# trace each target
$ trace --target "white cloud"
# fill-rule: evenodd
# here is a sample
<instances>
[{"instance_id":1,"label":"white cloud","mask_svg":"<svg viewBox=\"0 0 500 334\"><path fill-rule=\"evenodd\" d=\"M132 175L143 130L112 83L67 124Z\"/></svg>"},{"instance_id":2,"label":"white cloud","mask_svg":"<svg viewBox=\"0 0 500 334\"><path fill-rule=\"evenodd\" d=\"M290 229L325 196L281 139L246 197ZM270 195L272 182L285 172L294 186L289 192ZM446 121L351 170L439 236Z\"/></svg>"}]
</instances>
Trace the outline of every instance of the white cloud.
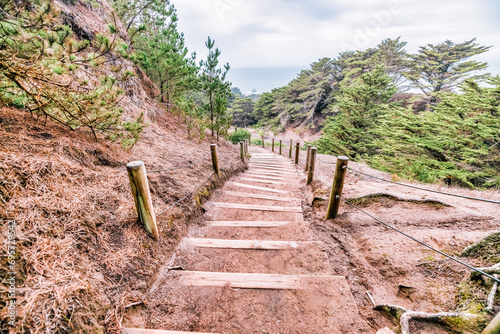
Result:
<instances>
[{"instance_id":1,"label":"white cloud","mask_svg":"<svg viewBox=\"0 0 500 334\"><path fill-rule=\"evenodd\" d=\"M389 37L394 38L400 36L408 43L407 49L411 52L417 51L418 47L431 43L435 44L450 39L458 43L476 37L479 43L485 45L498 44L500 26L495 19L496 0L336 0L327 2L318 0L309 1L297 0L288 1L282 0L216 0L212 1L184 0L174 1L179 13L179 29L185 33L188 46L192 51L197 50L200 58L205 56L204 43L209 34L216 42L216 46L222 50L222 62L229 62L234 67L257 67L306 66L311 62L323 57L336 57L343 47L363 48L376 46L382 39ZM493 73L500 73L500 44L478 58L491 62Z\"/></svg>"}]
</instances>

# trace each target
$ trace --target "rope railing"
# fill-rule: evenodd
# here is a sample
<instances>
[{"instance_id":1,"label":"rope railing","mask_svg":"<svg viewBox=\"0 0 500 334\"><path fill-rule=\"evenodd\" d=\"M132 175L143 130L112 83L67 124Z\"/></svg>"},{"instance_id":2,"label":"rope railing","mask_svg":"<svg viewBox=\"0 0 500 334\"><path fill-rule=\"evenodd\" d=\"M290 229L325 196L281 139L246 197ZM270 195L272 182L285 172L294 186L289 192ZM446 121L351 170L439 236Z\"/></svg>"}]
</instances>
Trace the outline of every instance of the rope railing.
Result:
<instances>
[{"instance_id":1,"label":"rope railing","mask_svg":"<svg viewBox=\"0 0 500 334\"><path fill-rule=\"evenodd\" d=\"M311 165L311 162L316 160L322 163L335 166L335 173L329 203L327 215L327 219L333 218L337 217L340 201L342 201L387 227L424 246L438 253L447 258L452 260L469 269L494 280L496 282L500 283L500 279L489 274L480 269L476 268L457 258L447 254L412 236L385 222L362 209L341 196L346 172L348 170L365 176L374 178L382 181L425 191L467 199L481 201L496 204L500 204L500 202L492 200L444 192L389 180L365 173L354 169L347 166L349 158L340 156L334 164L321 159L310 157L311 161L306 162L306 167ZM331 186L321 177L319 172L314 170L314 168L309 167L309 173L316 176L314 177L327 188ZM297 152L299 147L297 143ZM298 162L296 158L296 164Z\"/></svg>"},{"instance_id":2,"label":"rope railing","mask_svg":"<svg viewBox=\"0 0 500 334\"><path fill-rule=\"evenodd\" d=\"M208 160L208 158L204 157L202 158L192 162L191 161L188 163L184 165L179 166L166 169L162 169L156 170L147 171L148 174L151 173L163 172L172 171L184 168L189 167L199 162L206 160Z\"/></svg>"},{"instance_id":3,"label":"rope railing","mask_svg":"<svg viewBox=\"0 0 500 334\"><path fill-rule=\"evenodd\" d=\"M436 193L444 195L457 197L466 199L486 202L496 204L500 204L500 201L497 201L486 199L462 195L439 191L426 188L408 184L398 182L367 174L357 170L347 167L347 169L355 173L376 179L386 182L399 185L416 189L424 191Z\"/></svg>"},{"instance_id":4,"label":"rope railing","mask_svg":"<svg viewBox=\"0 0 500 334\"><path fill-rule=\"evenodd\" d=\"M192 190L180 199L170 206L156 215L156 218L160 216L168 211L180 203L185 199L191 195L198 189L202 186L211 178L217 173L214 171L202 182Z\"/></svg>"},{"instance_id":5,"label":"rope railing","mask_svg":"<svg viewBox=\"0 0 500 334\"><path fill-rule=\"evenodd\" d=\"M352 207L370 217L378 222L395 231L416 242L422 245L427 248L432 250L464 266L499 283L500 283L500 279L493 276L460 260L437 249L425 243L389 224L376 217L365 211L359 207L353 204L347 200L341 197L338 197L343 201Z\"/></svg>"},{"instance_id":6,"label":"rope railing","mask_svg":"<svg viewBox=\"0 0 500 334\"><path fill-rule=\"evenodd\" d=\"M156 218L167 212L187 198L191 195L202 186L211 178L218 172L214 171L211 174L196 187L177 201L156 215ZM241 162L237 162L233 163L230 167L230 168Z\"/></svg>"},{"instance_id":7,"label":"rope railing","mask_svg":"<svg viewBox=\"0 0 500 334\"><path fill-rule=\"evenodd\" d=\"M131 162L127 164L127 169L133 196L139 220L143 222L146 229L152 236L156 240L160 239L156 222L156 218L173 208L191 195L211 178L215 175L220 178L221 176L217 151L217 145L213 144L210 147L213 171L206 179L192 190L166 209L155 215L147 175L149 173L171 171L192 166L197 163L204 160L208 160L208 158L204 157L192 162L191 161L187 164L166 169L162 169L147 171L144 162L140 161Z\"/></svg>"}]
</instances>

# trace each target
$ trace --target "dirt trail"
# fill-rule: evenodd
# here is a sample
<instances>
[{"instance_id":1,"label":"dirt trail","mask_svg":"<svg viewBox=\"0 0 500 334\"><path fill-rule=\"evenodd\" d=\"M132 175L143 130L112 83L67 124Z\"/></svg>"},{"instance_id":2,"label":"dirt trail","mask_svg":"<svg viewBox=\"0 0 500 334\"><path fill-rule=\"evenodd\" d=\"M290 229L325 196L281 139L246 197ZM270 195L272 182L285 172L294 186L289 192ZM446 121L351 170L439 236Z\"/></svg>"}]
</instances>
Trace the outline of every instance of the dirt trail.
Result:
<instances>
[{"instance_id":1,"label":"dirt trail","mask_svg":"<svg viewBox=\"0 0 500 334\"><path fill-rule=\"evenodd\" d=\"M344 276L335 276L322 243L316 240L308 222L304 220L301 204L305 197L305 179L288 158L271 154L261 148L251 147L252 157L247 171L228 182L224 188L216 192L205 206L206 212L202 226L193 227L188 236L182 241L168 266L162 274L160 281L144 299L144 304L131 313L125 323L126 327L133 327L179 331L221 333L348 333L365 332L366 328L358 313L357 307L349 286Z\"/></svg>"},{"instance_id":2,"label":"dirt trail","mask_svg":"<svg viewBox=\"0 0 500 334\"><path fill-rule=\"evenodd\" d=\"M315 180L306 190L304 171L305 152L301 152L298 168L289 158L287 149L281 157L261 148L251 147L252 158L247 171L233 178L206 203L204 221L201 225L192 226L189 233L166 266L161 278L144 300L144 304L130 310L125 326L156 329L212 333L374 333L386 326L397 332L398 323L393 316L374 310L366 292L371 293L376 302L400 305L410 310L430 312L465 311L475 303L485 301L488 287L479 288L468 283L469 270L388 229L351 207L342 204L337 220L324 220L335 157L319 155L316 165ZM499 229L500 215L496 205L427 193L375 180L349 172L344 187L344 197L355 202L365 210L423 241L449 254L457 256L464 247ZM432 323L411 322L411 333L474 333L478 331L454 331ZM498 200L498 191L483 192L425 184L430 189ZM369 174L390 179L392 175L371 169L365 165L351 162L349 166ZM473 258L465 258L466 262L476 266L486 266L492 263ZM129 334L145 334L150 332L133 332Z\"/></svg>"}]
</instances>

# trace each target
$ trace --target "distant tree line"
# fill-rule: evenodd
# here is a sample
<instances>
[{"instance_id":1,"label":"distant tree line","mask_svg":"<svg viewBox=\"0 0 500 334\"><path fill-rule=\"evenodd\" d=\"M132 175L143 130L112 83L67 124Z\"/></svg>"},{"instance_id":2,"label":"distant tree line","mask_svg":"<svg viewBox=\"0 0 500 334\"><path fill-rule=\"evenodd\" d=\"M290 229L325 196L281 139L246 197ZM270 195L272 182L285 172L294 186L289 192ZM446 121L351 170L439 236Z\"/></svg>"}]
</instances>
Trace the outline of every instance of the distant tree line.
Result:
<instances>
[{"instance_id":1,"label":"distant tree line","mask_svg":"<svg viewBox=\"0 0 500 334\"><path fill-rule=\"evenodd\" d=\"M410 54L404 49L407 43L398 38L384 40L375 48L344 52L336 58L323 58L312 64L309 69L301 71L288 85L263 94L252 109L249 102L245 104L242 99L235 99L230 108L240 127L247 123L258 128L267 128L278 132L288 127L298 127L322 132L322 137L315 144L322 153L347 155L356 160L368 162L374 167L408 178L428 182L440 181L470 187L500 187L500 78L478 72L487 68L487 64L471 58L489 50L489 46L481 46L474 39L457 44L448 40L436 45L430 44L423 47L415 54Z\"/></svg>"}]
</instances>

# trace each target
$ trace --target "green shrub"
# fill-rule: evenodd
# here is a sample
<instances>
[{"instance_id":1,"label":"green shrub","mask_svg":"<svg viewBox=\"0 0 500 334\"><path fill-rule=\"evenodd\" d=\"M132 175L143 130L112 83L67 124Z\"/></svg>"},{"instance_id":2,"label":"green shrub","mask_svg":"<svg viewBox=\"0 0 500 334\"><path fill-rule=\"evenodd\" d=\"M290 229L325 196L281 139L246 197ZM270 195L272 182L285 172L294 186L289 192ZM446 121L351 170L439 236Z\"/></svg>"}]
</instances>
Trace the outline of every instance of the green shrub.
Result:
<instances>
[{"instance_id":1,"label":"green shrub","mask_svg":"<svg viewBox=\"0 0 500 334\"><path fill-rule=\"evenodd\" d=\"M251 139L251 145L258 146L262 146L262 140L260 139Z\"/></svg>"},{"instance_id":2,"label":"green shrub","mask_svg":"<svg viewBox=\"0 0 500 334\"><path fill-rule=\"evenodd\" d=\"M242 141L243 140L248 139L250 135L250 133L248 130L242 129L236 129L229 137L229 141L233 143L234 144L236 144Z\"/></svg>"}]
</instances>

